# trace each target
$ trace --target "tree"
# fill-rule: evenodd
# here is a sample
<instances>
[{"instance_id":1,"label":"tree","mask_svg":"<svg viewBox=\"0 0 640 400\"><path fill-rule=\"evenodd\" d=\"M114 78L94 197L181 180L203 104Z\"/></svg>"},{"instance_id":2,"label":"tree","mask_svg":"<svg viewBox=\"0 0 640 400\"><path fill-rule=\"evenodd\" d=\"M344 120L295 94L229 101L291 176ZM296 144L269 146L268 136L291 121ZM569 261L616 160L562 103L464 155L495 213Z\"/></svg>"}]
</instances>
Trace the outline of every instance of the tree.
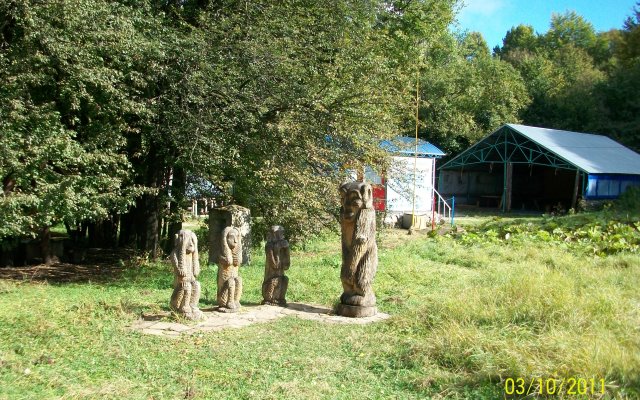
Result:
<instances>
[{"instance_id":1,"label":"tree","mask_svg":"<svg viewBox=\"0 0 640 400\"><path fill-rule=\"evenodd\" d=\"M533 27L530 25L521 24L516 27L513 27L508 31L503 39L503 46L494 50L494 53L502 57L508 57L511 52L516 51L525 51L531 53L535 51L540 46L540 40L539 36L535 34Z\"/></svg>"},{"instance_id":2,"label":"tree","mask_svg":"<svg viewBox=\"0 0 640 400\"><path fill-rule=\"evenodd\" d=\"M447 33L442 35L437 45L427 51L427 68L421 76L421 91L422 107L420 113L421 127L421 137L437 143L450 153L458 152L504 123L517 122L519 112L528 104L529 100L524 82L518 73L510 64L499 59L490 57L486 44L479 33L466 34L457 38Z\"/></svg>"},{"instance_id":3,"label":"tree","mask_svg":"<svg viewBox=\"0 0 640 400\"><path fill-rule=\"evenodd\" d=\"M640 56L640 2L638 2L634 8L632 17L631 15L625 20L622 32L622 41L616 49L616 56L623 62L631 61Z\"/></svg>"},{"instance_id":4,"label":"tree","mask_svg":"<svg viewBox=\"0 0 640 400\"><path fill-rule=\"evenodd\" d=\"M621 32L620 37L614 49L617 63L611 68L608 79L599 86L602 96L603 107L605 108L607 118L600 128L603 132L608 133L618 140L640 152L640 8L640 3L637 3L632 16L628 17Z\"/></svg>"},{"instance_id":5,"label":"tree","mask_svg":"<svg viewBox=\"0 0 640 400\"><path fill-rule=\"evenodd\" d=\"M146 111L135 99L137 87L133 70L127 66L135 63L138 55L135 41L138 37L130 17L137 13L116 4L95 3L84 0L35 4L25 0L17 0L0 6L2 25L0 61L0 147L2 154L0 161L0 174L3 184L3 196L0 205L0 217L8 223L0 227L0 238L41 235L43 239L45 261L49 262L47 250L49 227L60 222L74 224L80 221L97 221L126 206L137 193L136 188L127 185L131 170L122 149L125 133L129 128L125 115L143 115Z\"/></svg>"},{"instance_id":6,"label":"tree","mask_svg":"<svg viewBox=\"0 0 640 400\"><path fill-rule=\"evenodd\" d=\"M568 11L562 14L552 13L550 28L542 38L545 47L552 51L557 51L568 45L581 49L591 56L596 64L601 64L607 61L611 54L606 36L597 34L592 24L573 11Z\"/></svg>"},{"instance_id":7,"label":"tree","mask_svg":"<svg viewBox=\"0 0 640 400\"><path fill-rule=\"evenodd\" d=\"M400 11L383 8L376 2L334 2L330 4L306 1L259 2L260 6L248 10L227 8L224 14L214 14L206 25L207 37L216 35L226 38L225 78L228 101L219 108L232 124L223 128L236 134L223 143L223 154L229 155L221 169L203 166L194 168L221 187L225 179L233 181L233 200L247 207L265 224L283 223L294 237L303 237L333 222L330 216L336 212L337 186L345 177L344 166L384 165L386 155L378 146L380 140L397 134L397 122L410 104L406 74L413 69L412 58L407 55L416 49L407 45L399 31L410 29L403 21L411 19L416 32L421 32L420 40L429 40L435 24L427 24L419 18L436 19L417 6L436 7L444 2L417 2ZM439 29L446 29L446 24L438 22ZM220 52L211 47L212 55Z\"/></svg>"},{"instance_id":8,"label":"tree","mask_svg":"<svg viewBox=\"0 0 640 400\"><path fill-rule=\"evenodd\" d=\"M568 11L562 14L553 13L551 19L550 28L544 36L544 42L547 47L551 49L558 49L569 44L587 50L593 48L596 42L596 34L592 24L573 11Z\"/></svg>"},{"instance_id":9,"label":"tree","mask_svg":"<svg viewBox=\"0 0 640 400\"><path fill-rule=\"evenodd\" d=\"M485 58L489 56L490 52L487 44L483 36L478 32L469 32L461 38L460 43L461 48L464 57L470 60L474 58Z\"/></svg>"}]
</instances>

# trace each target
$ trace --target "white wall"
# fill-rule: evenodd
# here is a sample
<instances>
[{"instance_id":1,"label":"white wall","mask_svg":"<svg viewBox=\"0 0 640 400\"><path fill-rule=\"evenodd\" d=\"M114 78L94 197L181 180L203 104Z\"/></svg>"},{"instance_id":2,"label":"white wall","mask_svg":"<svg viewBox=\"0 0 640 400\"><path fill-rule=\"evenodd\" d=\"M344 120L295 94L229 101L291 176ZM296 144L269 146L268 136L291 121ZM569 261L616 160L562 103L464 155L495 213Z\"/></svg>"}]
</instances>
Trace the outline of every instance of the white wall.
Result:
<instances>
[{"instance_id":1,"label":"white wall","mask_svg":"<svg viewBox=\"0 0 640 400\"><path fill-rule=\"evenodd\" d=\"M414 158L408 157L393 157L391 166L387 173L387 211L396 212L412 212L413 192ZM430 212L432 208L432 195L434 159L428 158L417 158L416 201L416 214Z\"/></svg>"}]
</instances>

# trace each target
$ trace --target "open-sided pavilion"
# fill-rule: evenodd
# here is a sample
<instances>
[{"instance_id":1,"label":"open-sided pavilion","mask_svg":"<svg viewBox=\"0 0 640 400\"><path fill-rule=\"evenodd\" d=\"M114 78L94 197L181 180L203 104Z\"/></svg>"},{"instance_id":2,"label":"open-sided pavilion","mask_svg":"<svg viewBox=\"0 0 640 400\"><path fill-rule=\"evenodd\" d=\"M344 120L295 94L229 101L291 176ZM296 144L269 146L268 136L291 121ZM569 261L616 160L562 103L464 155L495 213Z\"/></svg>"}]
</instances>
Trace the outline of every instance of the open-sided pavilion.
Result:
<instances>
[{"instance_id":1,"label":"open-sided pavilion","mask_svg":"<svg viewBox=\"0 0 640 400\"><path fill-rule=\"evenodd\" d=\"M575 207L578 197L588 200L615 199L630 186L640 185L640 154L605 136L512 124L505 124L440 167L440 192L445 196L455 195L457 203L497 206L505 212L515 207L528 208Z\"/></svg>"}]
</instances>

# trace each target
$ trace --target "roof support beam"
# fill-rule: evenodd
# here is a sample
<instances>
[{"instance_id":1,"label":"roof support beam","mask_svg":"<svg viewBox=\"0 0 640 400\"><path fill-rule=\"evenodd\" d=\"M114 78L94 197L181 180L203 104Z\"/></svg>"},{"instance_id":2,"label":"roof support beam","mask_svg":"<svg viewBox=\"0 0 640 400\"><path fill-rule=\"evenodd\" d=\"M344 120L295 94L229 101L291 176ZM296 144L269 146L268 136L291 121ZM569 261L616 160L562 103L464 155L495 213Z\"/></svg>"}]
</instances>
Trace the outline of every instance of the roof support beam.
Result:
<instances>
[{"instance_id":1,"label":"roof support beam","mask_svg":"<svg viewBox=\"0 0 640 400\"><path fill-rule=\"evenodd\" d=\"M578 192L579 189L580 171L579 169L576 169L574 187L572 198L571 208L575 210L577 202Z\"/></svg>"},{"instance_id":2,"label":"roof support beam","mask_svg":"<svg viewBox=\"0 0 640 400\"><path fill-rule=\"evenodd\" d=\"M535 143L507 126L503 126L485 139L479 142L448 162L443 165L441 169L454 169L476 164L489 163L505 163L536 165L546 166L554 168L575 170L576 166L569 163L556 155L551 151Z\"/></svg>"}]
</instances>

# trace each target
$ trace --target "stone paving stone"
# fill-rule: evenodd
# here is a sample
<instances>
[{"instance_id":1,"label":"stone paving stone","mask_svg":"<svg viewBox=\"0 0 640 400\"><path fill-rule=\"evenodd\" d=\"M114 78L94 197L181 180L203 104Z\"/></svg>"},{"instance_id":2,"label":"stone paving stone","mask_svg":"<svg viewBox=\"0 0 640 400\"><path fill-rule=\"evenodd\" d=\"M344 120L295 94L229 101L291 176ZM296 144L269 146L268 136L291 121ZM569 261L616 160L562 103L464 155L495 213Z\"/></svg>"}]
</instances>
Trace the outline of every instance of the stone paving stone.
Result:
<instances>
[{"instance_id":1,"label":"stone paving stone","mask_svg":"<svg viewBox=\"0 0 640 400\"><path fill-rule=\"evenodd\" d=\"M175 330L175 327L179 325L184 326L184 325L172 322L158 322L151 326L151 328L158 330Z\"/></svg>"},{"instance_id":2,"label":"stone paving stone","mask_svg":"<svg viewBox=\"0 0 640 400\"><path fill-rule=\"evenodd\" d=\"M291 309L286 308L282 310L282 313L286 315L292 315L297 313L298 311Z\"/></svg>"},{"instance_id":3,"label":"stone paving stone","mask_svg":"<svg viewBox=\"0 0 640 400\"><path fill-rule=\"evenodd\" d=\"M250 325L252 324L252 322L247 320L240 319L231 321L230 322L228 326L234 328L238 328Z\"/></svg>"},{"instance_id":4,"label":"stone paving stone","mask_svg":"<svg viewBox=\"0 0 640 400\"><path fill-rule=\"evenodd\" d=\"M132 328L139 330L145 329L148 328L157 323L157 321L153 321L137 320L132 326Z\"/></svg>"},{"instance_id":5,"label":"stone paving stone","mask_svg":"<svg viewBox=\"0 0 640 400\"><path fill-rule=\"evenodd\" d=\"M165 336L164 331L162 330L150 329L146 328L148 329L143 329L141 332L145 334L147 334L159 336Z\"/></svg>"},{"instance_id":6,"label":"stone paving stone","mask_svg":"<svg viewBox=\"0 0 640 400\"><path fill-rule=\"evenodd\" d=\"M223 330L226 327L220 326L201 326L203 327L198 327L198 329L192 332L193 334L201 332L215 332Z\"/></svg>"},{"instance_id":7,"label":"stone paving stone","mask_svg":"<svg viewBox=\"0 0 640 400\"><path fill-rule=\"evenodd\" d=\"M321 323L344 324L356 324L361 325L376 322L389 318L389 314L379 313L372 317L360 318L351 318L335 315L331 309L322 306L297 303L290 303L288 308L268 305L252 306L244 306L239 313L222 313L215 311L204 311L204 319L196 325L191 326L175 322L159 321L148 321L140 320L133 323L129 328L148 334L172 338L178 337L182 334L191 335L200 333L215 332L229 328L238 329L256 323L263 323L288 316L308 320L317 321Z\"/></svg>"},{"instance_id":8,"label":"stone paving stone","mask_svg":"<svg viewBox=\"0 0 640 400\"><path fill-rule=\"evenodd\" d=\"M224 320L212 318L198 325L197 328L204 327L222 327L228 325L229 321L228 320Z\"/></svg>"},{"instance_id":9,"label":"stone paving stone","mask_svg":"<svg viewBox=\"0 0 640 400\"><path fill-rule=\"evenodd\" d=\"M143 312L142 315L142 319L148 321L157 321L162 319L163 318L167 318L171 316L171 312L165 311L161 311L157 312Z\"/></svg>"},{"instance_id":10,"label":"stone paving stone","mask_svg":"<svg viewBox=\"0 0 640 400\"><path fill-rule=\"evenodd\" d=\"M169 331L182 332L193 329L194 327L187 326L182 324L174 323L168 329Z\"/></svg>"}]
</instances>

